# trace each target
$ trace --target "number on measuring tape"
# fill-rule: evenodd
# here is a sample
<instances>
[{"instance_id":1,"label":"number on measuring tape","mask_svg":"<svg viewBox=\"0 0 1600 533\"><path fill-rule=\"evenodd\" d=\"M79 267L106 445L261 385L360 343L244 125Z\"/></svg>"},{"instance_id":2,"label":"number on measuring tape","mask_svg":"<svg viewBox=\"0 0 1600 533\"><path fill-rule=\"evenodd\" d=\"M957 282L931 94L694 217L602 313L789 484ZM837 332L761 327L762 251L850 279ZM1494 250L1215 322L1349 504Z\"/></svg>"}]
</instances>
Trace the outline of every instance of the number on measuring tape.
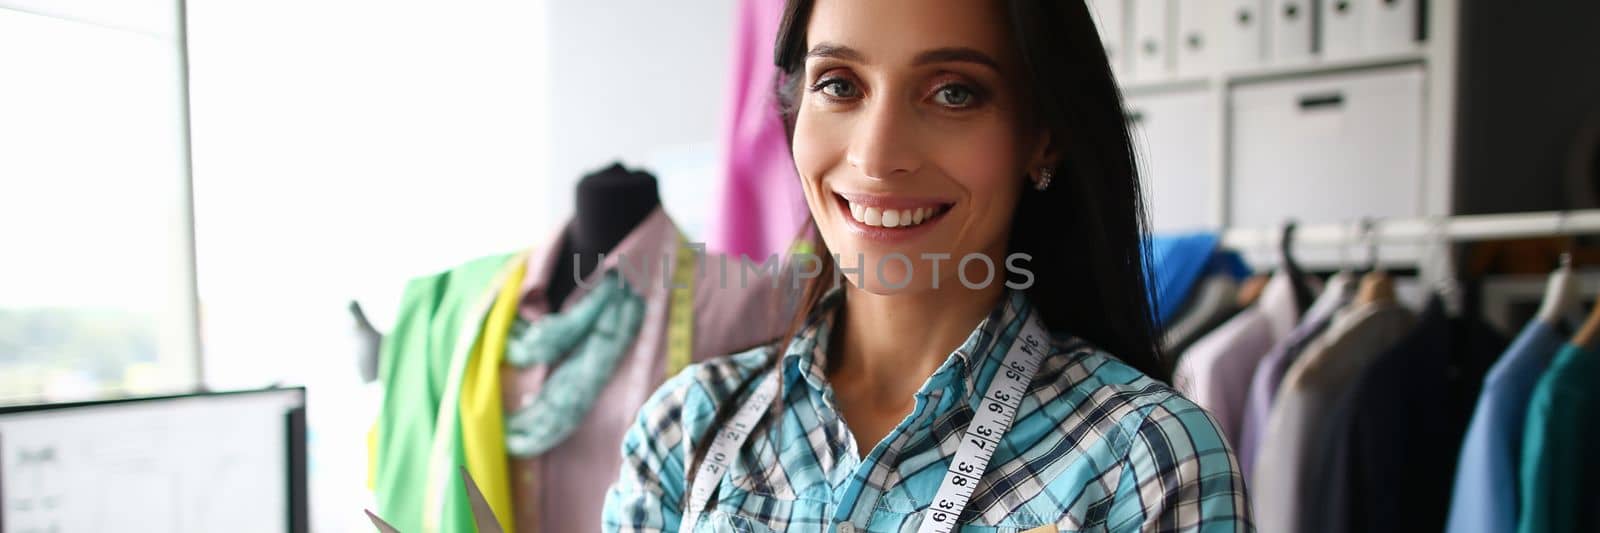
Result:
<instances>
[{"instance_id":1,"label":"number on measuring tape","mask_svg":"<svg viewBox=\"0 0 1600 533\"><path fill-rule=\"evenodd\" d=\"M1031 355L1041 355L1040 351L1043 346L1037 335L1030 333L1024 333L1020 338L1023 345L1021 349Z\"/></svg>"}]
</instances>

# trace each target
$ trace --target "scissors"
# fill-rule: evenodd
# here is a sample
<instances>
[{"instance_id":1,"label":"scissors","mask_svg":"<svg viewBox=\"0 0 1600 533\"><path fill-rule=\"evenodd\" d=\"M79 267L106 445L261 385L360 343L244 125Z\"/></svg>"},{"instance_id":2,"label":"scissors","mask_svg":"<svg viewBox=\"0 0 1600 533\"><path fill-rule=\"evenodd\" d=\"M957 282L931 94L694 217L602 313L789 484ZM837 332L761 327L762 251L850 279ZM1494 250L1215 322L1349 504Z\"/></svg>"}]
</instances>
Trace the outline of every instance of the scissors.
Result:
<instances>
[{"instance_id":1,"label":"scissors","mask_svg":"<svg viewBox=\"0 0 1600 533\"><path fill-rule=\"evenodd\" d=\"M467 470L463 467L459 469L468 495L470 507L478 533L504 533L503 529L493 514L484 497ZM398 530L367 509L366 514L380 533L400 533Z\"/></svg>"}]
</instances>

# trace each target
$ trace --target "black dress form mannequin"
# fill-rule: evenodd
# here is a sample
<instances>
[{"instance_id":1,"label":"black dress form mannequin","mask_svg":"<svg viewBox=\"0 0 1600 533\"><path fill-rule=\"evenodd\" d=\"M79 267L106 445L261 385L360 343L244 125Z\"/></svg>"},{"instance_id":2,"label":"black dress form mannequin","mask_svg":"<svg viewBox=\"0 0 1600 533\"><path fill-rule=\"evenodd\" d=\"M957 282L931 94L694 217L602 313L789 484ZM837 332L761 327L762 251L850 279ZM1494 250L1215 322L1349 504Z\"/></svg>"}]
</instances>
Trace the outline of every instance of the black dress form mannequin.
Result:
<instances>
[{"instance_id":1,"label":"black dress form mannequin","mask_svg":"<svg viewBox=\"0 0 1600 533\"><path fill-rule=\"evenodd\" d=\"M562 239L561 250L547 288L546 297L551 310L558 311L564 300L576 286L576 280L588 277L599 264L599 254L610 252L660 204L656 178L647 172L631 171L614 162L608 167L585 176L577 185L575 215ZM581 259L577 264L578 272L574 275L574 255Z\"/></svg>"}]
</instances>

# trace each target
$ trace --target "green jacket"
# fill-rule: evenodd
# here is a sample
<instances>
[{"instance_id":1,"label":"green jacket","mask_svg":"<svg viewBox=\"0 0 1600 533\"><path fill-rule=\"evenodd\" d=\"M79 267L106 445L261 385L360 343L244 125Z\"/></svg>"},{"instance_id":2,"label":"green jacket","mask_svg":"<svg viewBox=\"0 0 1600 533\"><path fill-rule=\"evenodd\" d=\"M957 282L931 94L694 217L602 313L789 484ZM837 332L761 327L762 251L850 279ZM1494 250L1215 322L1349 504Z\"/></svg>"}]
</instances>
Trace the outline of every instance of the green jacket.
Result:
<instances>
[{"instance_id":1,"label":"green jacket","mask_svg":"<svg viewBox=\"0 0 1600 533\"><path fill-rule=\"evenodd\" d=\"M377 424L373 464L377 514L404 533L474 531L472 518L458 469L464 462L458 413L459 390L468 355L494 294L492 288L514 254L503 254L473 260L446 272L417 278L407 283L394 327L382 342L379 372L385 393ZM444 468L436 468L430 481L430 464L442 460ZM438 494L428 498L430 483ZM429 501L439 502L437 508L430 508Z\"/></svg>"}]
</instances>

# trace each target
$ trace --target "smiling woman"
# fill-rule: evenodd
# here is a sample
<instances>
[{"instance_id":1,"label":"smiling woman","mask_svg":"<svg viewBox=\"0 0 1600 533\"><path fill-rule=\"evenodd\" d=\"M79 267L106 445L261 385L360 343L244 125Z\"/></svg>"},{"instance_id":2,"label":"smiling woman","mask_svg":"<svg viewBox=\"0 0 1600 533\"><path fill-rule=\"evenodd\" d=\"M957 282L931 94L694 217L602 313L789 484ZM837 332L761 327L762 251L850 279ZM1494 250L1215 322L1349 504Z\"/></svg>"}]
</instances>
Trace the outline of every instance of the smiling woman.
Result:
<instances>
[{"instance_id":1,"label":"smiling woman","mask_svg":"<svg viewBox=\"0 0 1600 533\"><path fill-rule=\"evenodd\" d=\"M1144 215L1129 136L1108 62L1084 2L1047 0L928 3L911 0L790 0L776 46L778 92L823 264L804 291L796 326L779 344L694 366L664 385L645 406L624 443L624 470L608 495L604 519L607 531L1251 531L1238 464L1208 414L1167 387L1144 284ZM967 283L976 271L1021 256L1029 284ZM829 286L837 273L855 273L844 287Z\"/></svg>"}]
</instances>

